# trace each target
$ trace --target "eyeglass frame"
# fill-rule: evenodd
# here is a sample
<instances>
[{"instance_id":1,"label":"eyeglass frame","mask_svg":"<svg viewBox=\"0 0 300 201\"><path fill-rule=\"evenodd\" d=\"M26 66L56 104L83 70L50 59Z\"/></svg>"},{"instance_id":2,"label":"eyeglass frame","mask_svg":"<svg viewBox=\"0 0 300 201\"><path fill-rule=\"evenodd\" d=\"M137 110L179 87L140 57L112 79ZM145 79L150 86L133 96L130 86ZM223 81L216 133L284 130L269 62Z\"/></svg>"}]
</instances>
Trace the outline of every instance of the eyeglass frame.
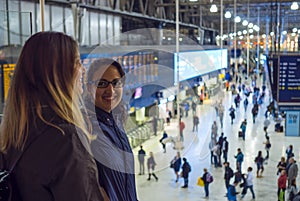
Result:
<instances>
[{"instance_id":1,"label":"eyeglass frame","mask_svg":"<svg viewBox=\"0 0 300 201\"><path fill-rule=\"evenodd\" d=\"M93 81L89 81L88 84L91 85L96 85L97 88L101 88L103 89L108 87L110 83L113 87L114 88L122 88L124 86L125 82L125 78L123 76L122 78L118 78L114 79L111 81L105 80L107 79L102 79ZM106 85L104 87L100 87L99 85L100 81L102 81L106 82ZM116 86L116 85L119 81L121 82L121 86Z\"/></svg>"}]
</instances>

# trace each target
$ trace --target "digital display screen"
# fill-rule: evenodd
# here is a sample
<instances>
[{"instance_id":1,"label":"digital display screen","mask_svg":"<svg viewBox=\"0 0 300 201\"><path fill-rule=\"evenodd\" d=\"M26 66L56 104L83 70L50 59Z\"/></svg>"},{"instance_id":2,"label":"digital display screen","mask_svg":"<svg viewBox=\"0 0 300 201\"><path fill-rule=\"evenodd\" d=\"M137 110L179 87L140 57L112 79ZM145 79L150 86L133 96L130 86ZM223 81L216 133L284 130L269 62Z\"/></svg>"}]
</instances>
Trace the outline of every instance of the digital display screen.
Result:
<instances>
[{"instance_id":1,"label":"digital display screen","mask_svg":"<svg viewBox=\"0 0 300 201\"><path fill-rule=\"evenodd\" d=\"M206 50L196 51L180 52L177 60L177 53L174 53L174 78L176 84L177 82L177 67L179 67L179 81L187 80L188 79L211 72L218 70L223 69L228 67L228 53L227 49L219 49L217 50Z\"/></svg>"},{"instance_id":2,"label":"digital display screen","mask_svg":"<svg viewBox=\"0 0 300 201\"><path fill-rule=\"evenodd\" d=\"M298 55L281 55L279 58L278 79L278 105L300 105L300 56Z\"/></svg>"}]
</instances>

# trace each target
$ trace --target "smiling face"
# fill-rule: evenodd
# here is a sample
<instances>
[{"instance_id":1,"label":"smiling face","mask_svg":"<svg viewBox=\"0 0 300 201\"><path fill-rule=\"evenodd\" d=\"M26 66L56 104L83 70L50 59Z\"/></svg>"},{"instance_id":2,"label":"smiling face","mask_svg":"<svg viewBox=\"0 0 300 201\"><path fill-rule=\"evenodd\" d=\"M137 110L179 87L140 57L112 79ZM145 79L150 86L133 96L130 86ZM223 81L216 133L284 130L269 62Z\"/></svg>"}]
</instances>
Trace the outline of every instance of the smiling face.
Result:
<instances>
[{"instance_id":1,"label":"smiling face","mask_svg":"<svg viewBox=\"0 0 300 201\"><path fill-rule=\"evenodd\" d=\"M111 112L120 102L122 98L123 89L121 86L120 88L116 87L114 88L112 84L110 83L107 87L103 88L97 87L97 83L92 87L95 87L95 105L103 110L107 112ZM119 72L115 66L110 65L104 73L102 76L102 71L95 72L93 76L93 81L100 80L107 80L105 81L111 82L116 79L120 79L122 77L121 76Z\"/></svg>"}]
</instances>

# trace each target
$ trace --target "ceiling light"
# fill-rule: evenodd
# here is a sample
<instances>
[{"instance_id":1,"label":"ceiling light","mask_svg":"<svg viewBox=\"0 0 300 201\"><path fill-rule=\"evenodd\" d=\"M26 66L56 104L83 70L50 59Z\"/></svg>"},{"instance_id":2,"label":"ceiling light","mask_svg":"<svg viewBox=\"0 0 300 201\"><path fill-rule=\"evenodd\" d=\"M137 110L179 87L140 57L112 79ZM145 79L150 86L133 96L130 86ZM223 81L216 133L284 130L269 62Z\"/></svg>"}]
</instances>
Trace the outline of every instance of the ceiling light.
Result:
<instances>
[{"instance_id":1,"label":"ceiling light","mask_svg":"<svg viewBox=\"0 0 300 201\"><path fill-rule=\"evenodd\" d=\"M242 32L240 31L238 31L238 36L242 35Z\"/></svg>"},{"instance_id":2,"label":"ceiling light","mask_svg":"<svg viewBox=\"0 0 300 201\"><path fill-rule=\"evenodd\" d=\"M285 35L287 34L287 31L283 31L282 34Z\"/></svg>"},{"instance_id":3,"label":"ceiling light","mask_svg":"<svg viewBox=\"0 0 300 201\"><path fill-rule=\"evenodd\" d=\"M243 36L239 36L239 39L243 39Z\"/></svg>"},{"instance_id":4,"label":"ceiling light","mask_svg":"<svg viewBox=\"0 0 300 201\"><path fill-rule=\"evenodd\" d=\"M247 34L247 30L243 30L243 34Z\"/></svg>"},{"instance_id":5,"label":"ceiling light","mask_svg":"<svg viewBox=\"0 0 300 201\"><path fill-rule=\"evenodd\" d=\"M291 6L291 10L298 10L299 6L297 2L293 2Z\"/></svg>"},{"instance_id":6,"label":"ceiling light","mask_svg":"<svg viewBox=\"0 0 300 201\"><path fill-rule=\"evenodd\" d=\"M231 19L231 13L228 11L226 11L225 16L225 18L229 19L230 17Z\"/></svg>"},{"instance_id":7,"label":"ceiling light","mask_svg":"<svg viewBox=\"0 0 300 201\"><path fill-rule=\"evenodd\" d=\"M241 22L241 18L238 16L235 17L235 22L237 23Z\"/></svg>"},{"instance_id":8,"label":"ceiling light","mask_svg":"<svg viewBox=\"0 0 300 201\"><path fill-rule=\"evenodd\" d=\"M300 29L298 29L298 34L300 34Z\"/></svg>"},{"instance_id":9,"label":"ceiling light","mask_svg":"<svg viewBox=\"0 0 300 201\"><path fill-rule=\"evenodd\" d=\"M255 26L254 24L253 29L258 32L260 29L256 24Z\"/></svg>"},{"instance_id":10,"label":"ceiling light","mask_svg":"<svg viewBox=\"0 0 300 201\"><path fill-rule=\"evenodd\" d=\"M216 5L217 4L212 4L210 10L210 12L214 13L218 11L218 9Z\"/></svg>"},{"instance_id":11,"label":"ceiling light","mask_svg":"<svg viewBox=\"0 0 300 201\"><path fill-rule=\"evenodd\" d=\"M253 39L255 37L252 35L250 35L250 39Z\"/></svg>"},{"instance_id":12,"label":"ceiling light","mask_svg":"<svg viewBox=\"0 0 300 201\"><path fill-rule=\"evenodd\" d=\"M296 36L296 33L292 33L291 36L294 36L292 37Z\"/></svg>"},{"instance_id":13,"label":"ceiling light","mask_svg":"<svg viewBox=\"0 0 300 201\"><path fill-rule=\"evenodd\" d=\"M249 29L249 33L253 33L253 29Z\"/></svg>"},{"instance_id":14,"label":"ceiling light","mask_svg":"<svg viewBox=\"0 0 300 201\"><path fill-rule=\"evenodd\" d=\"M248 26L249 28L253 28L253 23L249 23Z\"/></svg>"},{"instance_id":15,"label":"ceiling light","mask_svg":"<svg viewBox=\"0 0 300 201\"><path fill-rule=\"evenodd\" d=\"M247 20L243 20L242 24L243 26L247 26L248 25L248 21Z\"/></svg>"},{"instance_id":16,"label":"ceiling light","mask_svg":"<svg viewBox=\"0 0 300 201\"><path fill-rule=\"evenodd\" d=\"M197 2L199 0L188 0L191 2Z\"/></svg>"},{"instance_id":17,"label":"ceiling light","mask_svg":"<svg viewBox=\"0 0 300 201\"><path fill-rule=\"evenodd\" d=\"M262 34L262 38L266 38L266 34Z\"/></svg>"},{"instance_id":18,"label":"ceiling light","mask_svg":"<svg viewBox=\"0 0 300 201\"><path fill-rule=\"evenodd\" d=\"M270 32L270 36L274 36L274 32Z\"/></svg>"},{"instance_id":19,"label":"ceiling light","mask_svg":"<svg viewBox=\"0 0 300 201\"><path fill-rule=\"evenodd\" d=\"M293 28L292 30L295 34L296 33L298 29L297 28Z\"/></svg>"}]
</instances>

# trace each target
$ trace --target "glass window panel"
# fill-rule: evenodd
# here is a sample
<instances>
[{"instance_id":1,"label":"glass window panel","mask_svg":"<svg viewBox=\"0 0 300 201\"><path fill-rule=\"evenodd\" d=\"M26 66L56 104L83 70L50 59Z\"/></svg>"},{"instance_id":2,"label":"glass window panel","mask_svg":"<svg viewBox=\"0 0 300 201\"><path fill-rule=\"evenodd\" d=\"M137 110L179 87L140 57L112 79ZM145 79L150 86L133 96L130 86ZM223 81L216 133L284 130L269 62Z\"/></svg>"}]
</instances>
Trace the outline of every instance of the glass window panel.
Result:
<instances>
[{"instance_id":1,"label":"glass window panel","mask_svg":"<svg viewBox=\"0 0 300 201\"><path fill-rule=\"evenodd\" d=\"M63 9L62 7L52 6L51 10L52 20L52 30L54 31L63 32L63 22L64 24L63 19L64 21L63 16Z\"/></svg>"},{"instance_id":2,"label":"glass window panel","mask_svg":"<svg viewBox=\"0 0 300 201\"><path fill-rule=\"evenodd\" d=\"M107 43L106 26L107 22L106 24L106 15L104 14L100 14L100 36L101 40L100 42L101 44L105 44Z\"/></svg>"},{"instance_id":3,"label":"glass window panel","mask_svg":"<svg viewBox=\"0 0 300 201\"><path fill-rule=\"evenodd\" d=\"M74 37L74 26L73 17L72 13L71 8L64 8L65 10L65 18L66 34L67 34Z\"/></svg>"},{"instance_id":4,"label":"glass window panel","mask_svg":"<svg viewBox=\"0 0 300 201\"><path fill-rule=\"evenodd\" d=\"M90 27L91 41L91 45L99 44L98 37L99 32L98 23L98 13L95 13L91 12L90 19Z\"/></svg>"}]
</instances>

